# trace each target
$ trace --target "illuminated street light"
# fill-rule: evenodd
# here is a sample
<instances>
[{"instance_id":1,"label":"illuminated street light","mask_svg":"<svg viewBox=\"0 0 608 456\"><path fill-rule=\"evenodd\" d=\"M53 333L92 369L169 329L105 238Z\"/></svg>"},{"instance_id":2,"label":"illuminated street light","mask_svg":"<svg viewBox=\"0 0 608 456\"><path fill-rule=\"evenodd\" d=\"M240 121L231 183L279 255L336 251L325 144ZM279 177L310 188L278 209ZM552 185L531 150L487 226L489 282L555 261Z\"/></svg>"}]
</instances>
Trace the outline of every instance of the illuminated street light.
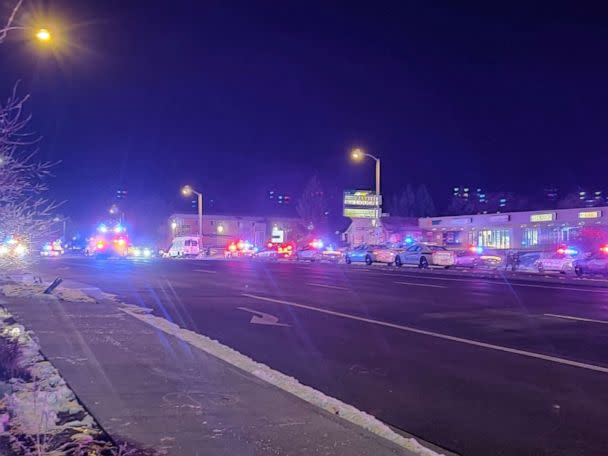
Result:
<instances>
[{"instance_id":1,"label":"illuminated street light","mask_svg":"<svg viewBox=\"0 0 608 456\"><path fill-rule=\"evenodd\" d=\"M198 205L198 223L199 227L198 231L199 245L199 251L203 252L202 251L203 229L202 215L203 213L203 203L202 194L194 189L189 185L185 185L181 190L182 195L187 197L193 194L197 195Z\"/></svg>"},{"instance_id":2,"label":"illuminated street light","mask_svg":"<svg viewBox=\"0 0 608 456\"><path fill-rule=\"evenodd\" d=\"M48 42L51 38L51 34L48 29L44 28L40 28L42 29L39 29L35 35L35 36L39 41L44 42Z\"/></svg>"},{"instance_id":3,"label":"illuminated street light","mask_svg":"<svg viewBox=\"0 0 608 456\"><path fill-rule=\"evenodd\" d=\"M354 161L362 161L364 157L364 153L360 148L356 148L351 151L351 159Z\"/></svg>"},{"instance_id":4,"label":"illuminated street light","mask_svg":"<svg viewBox=\"0 0 608 456\"><path fill-rule=\"evenodd\" d=\"M218 225L216 229L218 234L222 234L224 231L224 226L222 225Z\"/></svg>"},{"instance_id":5,"label":"illuminated street light","mask_svg":"<svg viewBox=\"0 0 608 456\"><path fill-rule=\"evenodd\" d=\"M176 230L177 226L177 222L173 221L171 223L171 228L174 232Z\"/></svg>"},{"instance_id":6,"label":"illuminated street light","mask_svg":"<svg viewBox=\"0 0 608 456\"><path fill-rule=\"evenodd\" d=\"M376 226L379 226L380 210L380 159L366 152L360 148L353 148L350 155L353 161L359 162L363 161L364 157L372 158L375 162L376 166L375 165L376 195Z\"/></svg>"}]
</instances>

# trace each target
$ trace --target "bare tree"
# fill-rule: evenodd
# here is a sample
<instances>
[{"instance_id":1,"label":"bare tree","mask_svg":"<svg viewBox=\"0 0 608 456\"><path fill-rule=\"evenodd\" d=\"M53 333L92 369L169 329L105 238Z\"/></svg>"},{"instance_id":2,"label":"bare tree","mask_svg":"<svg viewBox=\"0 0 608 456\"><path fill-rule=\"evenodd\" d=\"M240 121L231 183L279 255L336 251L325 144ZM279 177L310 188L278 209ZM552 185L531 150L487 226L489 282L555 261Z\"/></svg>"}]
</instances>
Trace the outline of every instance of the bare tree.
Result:
<instances>
[{"instance_id":1,"label":"bare tree","mask_svg":"<svg viewBox=\"0 0 608 456\"><path fill-rule=\"evenodd\" d=\"M16 16L24 0L18 0L12 10L5 25L0 28L0 44L5 40L9 31L20 27L14 27L13 24L15 21Z\"/></svg>"},{"instance_id":2,"label":"bare tree","mask_svg":"<svg viewBox=\"0 0 608 456\"><path fill-rule=\"evenodd\" d=\"M317 176L312 176L306 185L296 207L298 214L307 228L317 230L321 230L325 229L327 224L328 206L327 199L320 182Z\"/></svg>"},{"instance_id":3,"label":"bare tree","mask_svg":"<svg viewBox=\"0 0 608 456\"><path fill-rule=\"evenodd\" d=\"M24 114L24 106L30 95L19 96L17 91L18 83L4 103L0 101L0 244L8 239L15 238L28 245L36 245L48 235L53 225L53 213L58 205L43 196L48 189L46 182L54 163L37 161L35 145L39 142L27 129L31 116ZM14 28L12 25L23 0L18 0L6 24L0 31L0 44L5 39L8 31ZM11 263L14 257L3 254L0 258L0 266Z\"/></svg>"},{"instance_id":4,"label":"bare tree","mask_svg":"<svg viewBox=\"0 0 608 456\"><path fill-rule=\"evenodd\" d=\"M36 161L36 150L31 148L38 142L25 130L31 117L23 114L23 107L29 96L18 97L16 85L5 103L0 103L0 242L8 237L17 236L30 243L36 243L47 234L53 222L53 212L59 205L44 198L44 194L48 189L46 179L51 176L51 169L54 163Z\"/></svg>"}]
</instances>

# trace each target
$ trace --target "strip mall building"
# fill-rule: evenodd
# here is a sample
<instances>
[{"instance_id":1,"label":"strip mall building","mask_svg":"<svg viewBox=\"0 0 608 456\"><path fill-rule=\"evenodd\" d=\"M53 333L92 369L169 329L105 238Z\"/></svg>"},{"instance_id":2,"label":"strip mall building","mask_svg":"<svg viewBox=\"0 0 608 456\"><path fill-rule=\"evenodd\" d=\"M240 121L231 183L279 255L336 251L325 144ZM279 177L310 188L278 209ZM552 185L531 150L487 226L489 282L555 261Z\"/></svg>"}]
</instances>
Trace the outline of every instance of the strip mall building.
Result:
<instances>
[{"instance_id":1,"label":"strip mall building","mask_svg":"<svg viewBox=\"0 0 608 456\"><path fill-rule=\"evenodd\" d=\"M474 245L497 249L511 249L548 250L558 245L572 244L591 249L608 242L608 207L587 208L472 215L420 218L417 222L426 239L449 247L464 248Z\"/></svg>"}]
</instances>

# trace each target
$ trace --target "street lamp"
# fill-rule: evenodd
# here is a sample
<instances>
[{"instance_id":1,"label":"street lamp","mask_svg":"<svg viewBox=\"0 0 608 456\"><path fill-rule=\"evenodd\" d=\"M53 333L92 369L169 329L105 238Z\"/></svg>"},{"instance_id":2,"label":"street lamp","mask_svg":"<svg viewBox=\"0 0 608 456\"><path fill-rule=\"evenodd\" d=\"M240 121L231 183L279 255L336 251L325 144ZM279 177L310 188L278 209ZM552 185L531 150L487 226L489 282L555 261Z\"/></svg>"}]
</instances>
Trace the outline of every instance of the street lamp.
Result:
<instances>
[{"instance_id":1,"label":"street lamp","mask_svg":"<svg viewBox=\"0 0 608 456\"><path fill-rule=\"evenodd\" d=\"M375 189L376 197L376 225L379 225L378 221L380 216L380 159L366 152L360 148L354 148L351 152L351 159L356 162L361 162L366 157L372 158L375 162L375 171L376 191Z\"/></svg>"},{"instance_id":2,"label":"street lamp","mask_svg":"<svg viewBox=\"0 0 608 456\"><path fill-rule=\"evenodd\" d=\"M55 216L52 220L53 222L58 223L62 222L62 229L63 227L62 234L63 232L62 241L65 242L66 242L66 235L67 221L67 217L63 217Z\"/></svg>"},{"instance_id":3,"label":"street lamp","mask_svg":"<svg viewBox=\"0 0 608 456\"><path fill-rule=\"evenodd\" d=\"M44 28L40 28L36 33L35 36L39 41L44 42L48 42L51 38L51 34L48 29Z\"/></svg>"},{"instance_id":4,"label":"street lamp","mask_svg":"<svg viewBox=\"0 0 608 456\"><path fill-rule=\"evenodd\" d=\"M189 185L185 185L181 190L182 195L187 197L193 194L197 195L198 203L198 223L199 227L198 231L199 245L199 251L202 252L203 230L203 223L202 219L203 209L203 203L202 194L194 189Z\"/></svg>"}]
</instances>

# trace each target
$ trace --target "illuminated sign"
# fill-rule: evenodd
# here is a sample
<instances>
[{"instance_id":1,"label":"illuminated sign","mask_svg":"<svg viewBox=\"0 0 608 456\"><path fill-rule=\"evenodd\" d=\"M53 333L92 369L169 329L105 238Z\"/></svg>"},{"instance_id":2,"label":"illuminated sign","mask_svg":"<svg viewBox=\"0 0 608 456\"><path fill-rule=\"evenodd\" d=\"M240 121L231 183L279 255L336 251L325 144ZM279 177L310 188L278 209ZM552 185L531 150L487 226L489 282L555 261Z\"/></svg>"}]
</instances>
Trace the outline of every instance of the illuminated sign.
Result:
<instances>
[{"instance_id":1,"label":"illuminated sign","mask_svg":"<svg viewBox=\"0 0 608 456\"><path fill-rule=\"evenodd\" d=\"M600 218L602 215L602 211L598 210L594 211L583 211L578 213L578 218L581 219L585 219Z\"/></svg>"},{"instance_id":2,"label":"illuminated sign","mask_svg":"<svg viewBox=\"0 0 608 456\"><path fill-rule=\"evenodd\" d=\"M489 217L489 221L492 222L508 222L510 219L510 215L503 214L501 215L494 215Z\"/></svg>"},{"instance_id":3,"label":"illuminated sign","mask_svg":"<svg viewBox=\"0 0 608 456\"><path fill-rule=\"evenodd\" d=\"M381 195L377 196L375 192L369 191L358 190L356 191L344 191L344 198L343 202L344 206L355 206L374 207L378 206L382 204L382 199Z\"/></svg>"},{"instance_id":4,"label":"illuminated sign","mask_svg":"<svg viewBox=\"0 0 608 456\"><path fill-rule=\"evenodd\" d=\"M555 214L556 213L552 212L550 213L546 213L532 214L530 217L530 221L533 222L546 222L555 220Z\"/></svg>"},{"instance_id":5,"label":"illuminated sign","mask_svg":"<svg viewBox=\"0 0 608 456\"><path fill-rule=\"evenodd\" d=\"M273 226L271 233L271 242L274 243L283 243L284 241L284 234L285 234L284 230L279 229L277 226Z\"/></svg>"},{"instance_id":6,"label":"illuminated sign","mask_svg":"<svg viewBox=\"0 0 608 456\"><path fill-rule=\"evenodd\" d=\"M374 219L378 218L378 209L357 208L345 207L343 213L344 217L355 218L369 218Z\"/></svg>"}]
</instances>

